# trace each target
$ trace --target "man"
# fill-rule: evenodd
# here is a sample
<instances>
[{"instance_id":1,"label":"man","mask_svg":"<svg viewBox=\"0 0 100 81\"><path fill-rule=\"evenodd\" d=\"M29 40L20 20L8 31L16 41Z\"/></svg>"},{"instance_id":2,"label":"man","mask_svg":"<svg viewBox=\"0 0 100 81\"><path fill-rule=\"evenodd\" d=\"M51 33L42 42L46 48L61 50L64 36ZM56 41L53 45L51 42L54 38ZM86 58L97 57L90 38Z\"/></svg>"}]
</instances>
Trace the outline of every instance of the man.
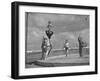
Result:
<instances>
[{"instance_id":1,"label":"man","mask_svg":"<svg viewBox=\"0 0 100 81\"><path fill-rule=\"evenodd\" d=\"M68 40L65 40L64 47L65 53L66 51L66 57L68 55L69 49L69 45Z\"/></svg>"},{"instance_id":2,"label":"man","mask_svg":"<svg viewBox=\"0 0 100 81\"><path fill-rule=\"evenodd\" d=\"M79 53L80 57L84 56L82 54L82 50L84 42L83 41L81 36L78 37L79 47Z\"/></svg>"}]
</instances>

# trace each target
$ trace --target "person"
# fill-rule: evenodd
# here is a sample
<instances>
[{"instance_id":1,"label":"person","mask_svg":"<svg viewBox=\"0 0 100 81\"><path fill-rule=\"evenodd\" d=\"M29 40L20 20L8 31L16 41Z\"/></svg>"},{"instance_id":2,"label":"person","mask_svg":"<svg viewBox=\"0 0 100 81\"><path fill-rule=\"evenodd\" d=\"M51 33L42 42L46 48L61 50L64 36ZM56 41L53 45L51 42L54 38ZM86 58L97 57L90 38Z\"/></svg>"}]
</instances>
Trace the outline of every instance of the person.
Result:
<instances>
[{"instance_id":1,"label":"person","mask_svg":"<svg viewBox=\"0 0 100 81\"><path fill-rule=\"evenodd\" d=\"M46 42L47 46L46 56L49 56L50 53L52 48L52 45L49 39L48 38Z\"/></svg>"},{"instance_id":2,"label":"person","mask_svg":"<svg viewBox=\"0 0 100 81\"><path fill-rule=\"evenodd\" d=\"M42 51L42 58L40 59L44 60L45 58L46 51L47 49L46 44L46 40L47 40L44 36L43 38L41 47Z\"/></svg>"},{"instance_id":3,"label":"person","mask_svg":"<svg viewBox=\"0 0 100 81\"><path fill-rule=\"evenodd\" d=\"M69 49L69 45L68 40L65 40L64 47L65 53L66 51L66 57L68 55Z\"/></svg>"},{"instance_id":4,"label":"person","mask_svg":"<svg viewBox=\"0 0 100 81\"><path fill-rule=\"evenodd\" d=\"M47 28L50 29L53 27L55 26L53 26L51 21L48 21L48 23Z\"/></svg>"},{"instance_id":5,"label":"person","mask_svg":"<svg viewBox=\"0 0 100 81\"><path fill-rule=\"evenodd\" d=\"M52 48L51 44L48 38L43 37L42 46L41 44L42 52L42 60L45 60L49 54Z\"/></svg>"},{"instance_id":6,"label":"person","mask_svg":"<svg viewBox=\"0 0 100 81\"><path fill-rule=\"evenodd\" d=\"M48 21L48 25L47 26L48 30L45 31L46 34L50 41L52 34L53 36L53 31L51 31L51 29L53 26L51 22L52 21Z\"/></svg>"},{"instance_id":7,"label":"person","mask_svg":"<svg viewBox=\"0 0 100 81\"><path fill-rule=\"evenodd\" d=\"M80 57L84 56L82 55L82 51L84 43L82 40L82 37L80 36L78 37L79 47L79 53Z\"/></svg>"},{"instance_id":8,"label":"person","mask_svg":"<svg viewBox=\"0 0 100 81\"><path fill-rule=\"evenodd\" d=\"M51 28L54 27L51 22L52 21L48 21L48 23L47 28L48 28L45 32L46 35L48 39L47 44L48 44L47 47L47 55L49 55L51 51L52 47L51 41L50 41L52 34L53 36L53 31L51 31Z\"/></svg>"}]
</instances>

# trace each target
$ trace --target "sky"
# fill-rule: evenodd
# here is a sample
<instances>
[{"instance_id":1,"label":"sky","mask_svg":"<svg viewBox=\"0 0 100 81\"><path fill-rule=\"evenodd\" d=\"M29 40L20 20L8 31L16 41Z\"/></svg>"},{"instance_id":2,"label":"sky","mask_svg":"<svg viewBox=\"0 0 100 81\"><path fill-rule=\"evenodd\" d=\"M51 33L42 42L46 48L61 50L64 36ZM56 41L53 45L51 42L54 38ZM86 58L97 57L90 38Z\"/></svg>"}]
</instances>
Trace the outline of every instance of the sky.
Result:
<instances>
[{"instance_id":1,"label":"sky","mask_svg":"<svg viewBox=\"0 0 100 81\"><path fill-rule=\"evenodd\" d=\"M41 45L42 39L45 34L45 30L47 29L46 26L47 28L48 21L52 21L52 23L54 26L55 27L51 29L54 33L51 39L51 41L53 45L54 49L61 49L63 46L64 40L68 39L70 43L71 48L72 47L75 46L76 42L77 44L77 38L79 35L80 33L81 35L84 39L85 41L89 43L89 17L88 15L84 15L70 14L60 14L44 13L35 13L29 12L27 13L26 14L26 21L27 37L27 50L41 50L40 46L41 48Z\"/></svg>"}]
</instances>

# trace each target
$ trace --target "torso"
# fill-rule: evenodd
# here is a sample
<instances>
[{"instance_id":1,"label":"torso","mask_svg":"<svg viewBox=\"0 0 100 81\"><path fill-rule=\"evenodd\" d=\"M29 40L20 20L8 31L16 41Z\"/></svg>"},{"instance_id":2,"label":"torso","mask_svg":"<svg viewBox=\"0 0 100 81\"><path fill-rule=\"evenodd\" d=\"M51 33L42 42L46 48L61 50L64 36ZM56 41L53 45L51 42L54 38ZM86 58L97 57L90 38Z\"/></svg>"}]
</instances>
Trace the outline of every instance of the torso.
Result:
<instances>
[{"instance_id":1,"label":"torso","mask_svg":"<svg viewBox=\"0 0 100 81\"><path fill-rule=\"evenodd\" d=\"M53 34L53 32L48 30L46 31L45 32L49 39L50 39Z\"/></svg>"}]
</instances>

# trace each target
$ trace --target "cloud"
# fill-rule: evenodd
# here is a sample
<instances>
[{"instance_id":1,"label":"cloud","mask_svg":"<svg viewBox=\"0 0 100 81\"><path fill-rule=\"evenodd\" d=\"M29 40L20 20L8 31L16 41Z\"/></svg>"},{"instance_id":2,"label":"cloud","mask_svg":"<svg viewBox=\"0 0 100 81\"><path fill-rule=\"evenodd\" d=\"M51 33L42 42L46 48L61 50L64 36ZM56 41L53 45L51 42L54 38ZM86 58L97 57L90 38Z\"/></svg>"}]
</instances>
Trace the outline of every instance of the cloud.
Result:
<instances>
[{"instance_id":1,"label":"cloud","mask_svg":"<svg viewBox=\"0 0 100 81\"><path fill-rule=\"evenodd\" d=\"M77 43L78 45L78 40L77 40L80 33L81 35L85 42L86 41L88 44L89 46L89 29L84 29L84 30L73 33L74 32L62 32L58 34L55 33L51 38L51 42L53 46L53 49L62 49L63 47L64 41L67 39L68 40L70 44L69 43L70 47L75 47L76 45ZM32 30L31 28L28 36L30 37L27 42L28 50L40 50L41 48L42 39L44 35L46 35L44 31L38 28L32 28Z\"/></svg>"},{"instance_id":2,"label":"cloud","mask_svg":"<svg viewBox=\"0 0 100 81\"><path fill-rule=\"evenodd\" d=\"M79 15L75 14L77 15L68 14L64 15L65 14L54 14L44 13L46 14L42 13L29 13L28 20L28 25L27 40L27 48L31 50L37 50L41 49L41 44L43 36L46 36L45 32L46 28L47 25L49 20L51 20L53 25L56 26L52 29L54 33L51 39L53 46L54 49L62 48L63 46L64 41L67 39L69 40L70 44L70 46L73 46L71 47L75 46L76 43L78 43L77 37L78 39L79 34L81 34L84 40L89 43L89 16L87 15Z\"/></svg>"},{"instance_id":3,"label":"cloud","mask_svg":"<svg viewBox=\"0 0 100 81\"><path fill-rule=\"evenodd\" d=\"M58 34L58 32L73 31L80 31L81 30L89 27L89 16L87 15L79 15L65 14L57 14L43 13L29 13L28 22L28 27L37 27L41 28L46 29L46 27L48 23L48 22L50 19L55 27L54 29L56 34L56 31Z\"/></svg>"}]
</instances>

